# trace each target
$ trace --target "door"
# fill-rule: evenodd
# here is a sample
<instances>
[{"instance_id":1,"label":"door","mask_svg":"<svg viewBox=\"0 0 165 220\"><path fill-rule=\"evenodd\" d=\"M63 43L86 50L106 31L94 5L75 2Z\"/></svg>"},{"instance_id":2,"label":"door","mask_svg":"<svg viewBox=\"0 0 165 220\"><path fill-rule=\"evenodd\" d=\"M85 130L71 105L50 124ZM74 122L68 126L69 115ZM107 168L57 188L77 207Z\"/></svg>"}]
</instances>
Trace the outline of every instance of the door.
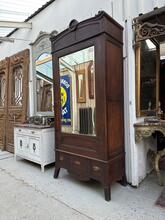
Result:
<instances>
[{"instance_id":1,"label":"door","mask_svg":"<svg viewBox=\"0 0 165 220\"><path fill-rule=\"evenodd\" d=\"M3 150L5 149L5 142L6 126L7 108L7 93L8 81L8 77L9 59L7 58L4 60L0 61L0 149Z\"/></svg>"},{"instance_id":2,"label":"door","mask_svg":"<svg viewBox=\"0 0 165 220\"><path fill-rule=\"evenodd\" d=\"M28 82L29 62L29 50L27 49L25 50L20 52L10 57L9 73L8 82L8 102L7 106L8 110L7 112L6 135L6 150L10 152L14 152L14 124L17 123L22 123L26 121L27 113L28 93Z\"/></svg>"}]
</instances>

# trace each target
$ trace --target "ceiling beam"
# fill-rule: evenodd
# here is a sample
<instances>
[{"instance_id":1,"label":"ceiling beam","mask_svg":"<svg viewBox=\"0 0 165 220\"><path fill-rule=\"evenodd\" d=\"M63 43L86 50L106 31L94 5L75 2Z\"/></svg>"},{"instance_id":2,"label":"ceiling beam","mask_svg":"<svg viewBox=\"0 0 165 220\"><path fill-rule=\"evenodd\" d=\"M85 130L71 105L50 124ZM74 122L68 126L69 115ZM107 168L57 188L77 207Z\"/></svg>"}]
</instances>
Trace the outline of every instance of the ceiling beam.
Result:
<instances>
[{"instance_id":1,"label":"ceiling beam","mask_svg":"<svg viewBox=\"0 0 165 220\"><path fill-rule=\"evenodd\" d=\"M26 22L21 22L7 21L0 21L0 27L7 28L25 28L32 29L32 23Z\"/></svg>"},{"instance_id":2,"label":"ceiling beam","mask_svg":"<svg viewBox=\"0 0 165 220\"><path fill-rule=\"evenodd\" d=\"M4 37L0 37L0 42L9 42L13 43L14 42L14 38Z\"/></svg>"},{"instance_id":3,"label":"ceiling beam","mask_svg":"<svg viewBox=\"0 0 165 220\"><path fill-rule=\"evenodd\" d=\"M0 13L6 14L17 15L21 15L27 17L31 14L30 13L26 13L21 11L16 11L12 10L0 9Z\"/></svg>"}]
</instances>

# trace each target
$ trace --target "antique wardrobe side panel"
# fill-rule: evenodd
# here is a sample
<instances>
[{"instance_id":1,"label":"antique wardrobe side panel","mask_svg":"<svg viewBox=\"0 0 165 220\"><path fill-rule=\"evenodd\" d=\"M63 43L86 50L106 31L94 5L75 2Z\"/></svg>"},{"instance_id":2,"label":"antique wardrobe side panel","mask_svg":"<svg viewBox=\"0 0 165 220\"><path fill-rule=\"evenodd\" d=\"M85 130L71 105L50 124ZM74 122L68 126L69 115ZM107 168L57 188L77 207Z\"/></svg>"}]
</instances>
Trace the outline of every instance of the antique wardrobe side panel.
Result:
<instances>
[{"instance_id":1,"label":"antique wardrobe side panel","mask_svg":"<svg viewBox=\"0 0 165 220\"><path fill-rule=\"evenodd\" d=\"M122 46L119 45L111 42L112 41L107 41L106 45L107 59L108 64L107 67L107 98L108 128L108 136L109 156L114 153L121 153L123 149L124 145L124 140L123 132L124 134L123 115L123 82L122 61Z\"/></svg>"},{"instance_id":2,"label":"antique wardrobe side panel","mask_svg":"<svg viewBox=\"0 0 165 220\"><path fill-rule=\"evenodd\" d=\"M3 150L5 149L6 143L6 129L7 111L7 101L8 97L7 93L8 83L8 75L9 59L7 58L4 60L0 61L0 149Z\"/></svg>"},{"instance_id":3,"label":"antique wardrobe side panel","mask_svg":"<svg viewBox=\"0 0 165 220\"><path fill-rule=\"evenodd\" d=\"M8 100L8 114L7 125L6 144L6 148L9 152L13 152L14 150L14 124L17 123L21 123L25 122L27 116L28 92L28 83L29 63L29 50L27 49L25 50L20 52L10 57L9 75Z\"/></svg>"},{"instance_id":4,"label":"antique wardrobe side panel","mask_svg":"<svg viewBox=\"0 0 165 220\"><path fill-rule=\"evenodd\" d=\"M110 168L110 174L112 179L117 179L124 175L125 170L124 151L124 116L123 111L124 113L123 104L123 61L122 56L123 58L122 42L114 41L110 39L106 41L106 52L107 56L106 60L107 64L107 76L106 78L107 84L107 134L108 154L109 158L112 162Z\"/></svg>"}]
</instances>

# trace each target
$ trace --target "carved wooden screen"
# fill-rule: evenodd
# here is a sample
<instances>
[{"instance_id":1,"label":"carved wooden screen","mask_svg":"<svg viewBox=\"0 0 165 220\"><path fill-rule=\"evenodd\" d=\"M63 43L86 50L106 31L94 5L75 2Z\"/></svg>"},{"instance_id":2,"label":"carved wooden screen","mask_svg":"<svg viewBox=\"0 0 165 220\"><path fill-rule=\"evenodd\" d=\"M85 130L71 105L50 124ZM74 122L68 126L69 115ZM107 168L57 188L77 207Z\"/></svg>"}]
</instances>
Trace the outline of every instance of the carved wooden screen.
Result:
<instances>
[{"instance_id":1,"label":"carved wooden screen","mask_svg":"<svg viewBox=\"0 0 165 220\"><path fill-rule=\"evenodd\" d=\"M21 123L25 122L27 115L28 92L28 82L29 62L29 50L25 50L23 51L18 53L10 57L9 75L9 79L8 86L9 84L8 91L8 113L6 129L7 129L6 136L6 150L12 152L14 151L14 124L17 123Z\"/></svg>"},{"instance_id":2,"label":"carved wooden screen","mask_svg":"<svg viewBox=\"0 0 165 220\"><path fill-rule=\"evenodd\" d=\"M8 75L9 59L7 58L4 60L0 61L0 149L3 150L5 149L6 131L6 127L7 113L7 95L8 79Z\"/></svg>"}]
</instances>

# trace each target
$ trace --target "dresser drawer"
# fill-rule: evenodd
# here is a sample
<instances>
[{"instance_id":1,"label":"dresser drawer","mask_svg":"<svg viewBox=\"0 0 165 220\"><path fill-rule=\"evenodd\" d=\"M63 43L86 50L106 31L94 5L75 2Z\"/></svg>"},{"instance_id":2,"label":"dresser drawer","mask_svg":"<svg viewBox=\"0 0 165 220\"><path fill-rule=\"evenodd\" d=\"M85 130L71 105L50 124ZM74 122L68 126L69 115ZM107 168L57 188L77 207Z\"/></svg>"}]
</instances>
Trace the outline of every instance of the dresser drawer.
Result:
<instances>
[{"instance_id":1,"label":"dresser drawer","mask_svg":"<svg viewBox=\"0 0 165 220\"><path fill-rule=\"evenodd\" d=\"M22 128L15 128L15 133L20 134L27 135L28 133L28 129Z\"/></svg>"},{"instance_id":2,"label":"dresser drawer","mask_svg":"<svg viewBox=\"0 0 165 220\"><path fill-rule=\"evenodd\" d=\"M28 135L35 136L39 136L40 135L40 131L36 129L32 129L22 128L15 128L15 132L18 134Z\"/></svg>"},{"instance_id":3,"label":"dresser drawer","mask_svg":"<svg viewBox=\"0 0 165 220\"><path fill-rule=\"evenodd\" d=\"M40 132L41 131L34 129L28 129L28 134L34 136L38 136L39 138Z\"/></svg>"}]
</instances>

